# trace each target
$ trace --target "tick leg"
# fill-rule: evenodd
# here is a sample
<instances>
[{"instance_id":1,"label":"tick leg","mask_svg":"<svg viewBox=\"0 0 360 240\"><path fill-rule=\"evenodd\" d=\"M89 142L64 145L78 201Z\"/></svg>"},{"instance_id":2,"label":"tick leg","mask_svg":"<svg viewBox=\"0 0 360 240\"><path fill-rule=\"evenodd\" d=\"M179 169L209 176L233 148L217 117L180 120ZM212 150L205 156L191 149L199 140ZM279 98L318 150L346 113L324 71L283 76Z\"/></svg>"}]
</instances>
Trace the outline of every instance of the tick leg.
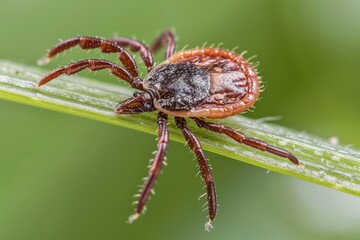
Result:
<instances>
[{"instance_id":1,"label":"tick leg","mask_svg":"<svg viewBox=\"0 0 360 240\"><path fill-rule=\"evenodd\" d=\"M109 72L119 78L122 79L131 84L132 87L141 90L143 90L142 84L142 80L137 77L133 77L129 71L123 67L109 61L100 59L91 59L87 60L83 60L75 62L59 68L51 72L44 76L38 84L38 88L39 87L54 79L63 74L72 75L88 67L92 71L96 71L108 68Z\"/></svg>"},{"instance_id":2,"label":"tick leg","mask_svg":"<svg viewBox=\"0 0 360 240\"><path fill-rule=\"evenodd\" d=\"M174 54L175 50L176 42L174 34L171 30L166 30L157 38L156 38L151 47L151 51L154 53L156 53L162 46L166 46L165 59L167 59Z\"/></svg>"},{"instance_id":3,"label":"tick leg","mask_svg":"<svg viewBox=\"0 0 360 240\"><path fill-rule=\"evenodd\" d=\"M137 219L142 212L150 194L156 180L160 172L163 165L166 150L168 143L168 134L167 119L167 115L161 112L159 112L157 121L158 125L158 149L156 153L155 157L151 164L149 175L143 187L137 204L136 213L128 218L130 223L131 223Z\"/></svg>"},{"instance_id":4,"label":"tick leg","mask_svg":"<svg viewBox=\"0 0 360 240\"><path fill-rule=\"evenodd\" d=\"M224 134L228 136L238 142L249 146L263 151L269 152L278 156L289 159L289 160L295 164L300 166L300 163L298 159L291 153L285 150L268 144L262 141L255 139L246 137L245 135L235 130L225 126L215 123L206 122L202 119L198 118L192 118L196 123L199 127L208 129L209 130L215 132Z\"/></svg>"},{"instance_id":5,"label":"tick leg","mask_svg":"<svg viewBox=\"0 0 360 240\"><path fill-rule=\"evenodd\" d=\"M55 56L60 53L77 45L78 45L83 49L89 49L100 48L103 53L118 53L119 59L128 71L134 76L138 76L138 71L137 66L132 56L123 48L117 44L108 40L104 40L99 38L82 36L74 38L63 41L56 45L50 50L45 58L38 63L43 64L49 61Z\"/></svg>"},{"instance_id":6,"label":"tick leg","mask_svg":"<svg viewBox=\"0 0 360 240\"><path fill-rule=\"evenodd\" d=\"M129 47L130 50L134 52L140 52L141 59L142 59L147 68L148 72L153 68L154 64L152 53L150 49L143 43L134 39L129 38L125 37L115 37L109 40L113 42L114 42L123 47Z\"/></svg>"},{"instance_id":7,"label":"tick leg","mask_svg":"<svg viewBox=\"0 0 360 240\"><path fill-rule=\"evenodd\" d=\"M200 144L198 140L194 134L190 130L187 126L184 118L176 117L175 119L177 125L181 130L186 140L188 145L196 156L198 160L200 171L203 179L206 185L207 191L207 195L209 215L209 221L205 224L205 228L208 232L212 228L211 221L215 218L217 210L217 200L215 187L210 167L207 159L204 154Z\"/></svg>"}]
</instances>

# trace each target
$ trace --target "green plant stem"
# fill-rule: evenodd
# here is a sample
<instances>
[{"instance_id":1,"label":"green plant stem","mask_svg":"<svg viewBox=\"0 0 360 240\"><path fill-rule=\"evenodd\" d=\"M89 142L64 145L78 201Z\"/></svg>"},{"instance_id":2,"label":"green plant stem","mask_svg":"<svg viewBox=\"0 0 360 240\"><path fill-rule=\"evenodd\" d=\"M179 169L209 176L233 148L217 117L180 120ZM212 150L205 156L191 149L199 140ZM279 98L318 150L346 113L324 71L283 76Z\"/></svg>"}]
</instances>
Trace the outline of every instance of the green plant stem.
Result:
<instances>
[{"instance_id":1,"label":"green plant stem","mask_svg":"<svg viewBox=\"0 0 360 240\"><path fill-rule=\"evenodd\" d=\"M360 196L360 152L344 146L332 145L327 141L301 132L301 133L258 120L253 120L240 116L235 116L220 121L225 125L236 129L253 138L257 138L279 147L289 150L299 158L304 169L294 165L287 160L267 153L244 146L223 135L210 132L196 127L192 121L188 121L189 126L198 137L206 150L270 170L282 173L328 187L355 195ZM0 61L0 98L72 114L97 120L149 133L156 134L156 113L149 113L134 115L116 115L113 110L114 106L120 101L132 95L132 89L117 86L83 78L61 77L39 89L35 87L45 72L37 69L8 62ZM171 139L184 142L181 133L172 122L169 126Z\"/></svg>"}]
</instances>

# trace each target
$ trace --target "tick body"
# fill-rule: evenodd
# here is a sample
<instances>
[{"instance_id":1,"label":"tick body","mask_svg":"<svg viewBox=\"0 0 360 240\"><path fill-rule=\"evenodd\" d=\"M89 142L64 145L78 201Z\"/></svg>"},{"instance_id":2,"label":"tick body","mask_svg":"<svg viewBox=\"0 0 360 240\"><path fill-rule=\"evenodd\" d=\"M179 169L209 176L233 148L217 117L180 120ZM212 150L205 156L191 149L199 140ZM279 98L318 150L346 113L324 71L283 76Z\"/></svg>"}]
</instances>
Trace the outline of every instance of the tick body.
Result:
<instances>
[{"instance_id":1,"label":"tick body","mask_svg":"<svg viewBox=\"0 0 360 240\"><path fill-rule=\"evenodd\" d=\"M300 165L299 161L294 155L287 151L268 144L260 140L250 138L235 130L219 124L205 121L205 118L217 119L224 118L240 113L251 107L259 97L260 89L259 79L254 68L240 55L233 52L217 48L199 48L175 52L175 37L171 31L164 31L154 42L151 47L131 38L118 37L108 40L83 36L74 38L61 42L52 48L42 63L46 62L59 53L78 45L83 49L91 49L98 48L105 53L116 53L123 66L101 59L95 59L81 60L59 68L49 73L39 82L38 87L63 74L72 75L86 68L95 71L107 69L115 76L127 82L137 90L132 97L119 103L115 108L116 114L135 114L146 112L158 111L158 149L151 163L149 174L139 196L135 214L129 217L129 222L133 222L143 211L150 194L163 165L168 141L168 115L174 116L176 125L182 132L187 143L197 158L200 172L206 186L208 206L209 219L205 226L205 230L210 230L217 211L217 196L210 166L199 141L187 126L185 118L191 118L200 127L208 130L226 135L242 144L286 158L295 164ZM139 52L142 60L148 70L148 74L143 80L139 78L137 64L126 48L134 52ZM155 67L152 55L158 51L161 47L165 47L165 61Z\"/></svg>"},{"instance_id":2,"label":"tick body","mask_svg":"<svg viewBox=\"0 0 360 240\"><path fill-rule=\"evenodd\" d=\"M154 107L161 112L179 117L218 118L224 118L242 112L252 106L258 97L260 90L259 80L254 69L240 56L230 51L213 48L199 48L201 49L186 50L176 53L164 62L152 70L144 80L144 89L157 89L160 94L159 99L154 99Z\"/></svg>"}]
</instances>

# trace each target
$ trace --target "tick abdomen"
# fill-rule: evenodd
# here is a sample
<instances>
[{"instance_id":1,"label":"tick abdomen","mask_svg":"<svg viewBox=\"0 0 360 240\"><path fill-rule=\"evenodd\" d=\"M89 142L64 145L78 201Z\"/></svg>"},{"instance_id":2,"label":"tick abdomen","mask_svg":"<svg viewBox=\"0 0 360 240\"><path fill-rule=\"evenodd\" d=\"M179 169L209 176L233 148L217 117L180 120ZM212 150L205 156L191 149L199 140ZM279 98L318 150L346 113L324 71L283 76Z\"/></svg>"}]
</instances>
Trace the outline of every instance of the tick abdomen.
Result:
<instances>
[{"instance_id":1,"label":"tick abdomen","mask_svg":"<svg viewBox=\"0 0 360 240\"><path fill-rule=\"evenodd\" d=\"M151 87L155 84L160 85L169 91L162 96L172 95L171 101L164 99L160 96L160 98L154 101L154 106L160 111L180 117L224 118L244 111L252 106L259 96L260 88L259 79L255 71L243 57L233 52L220 49L206 48L201 49L186 50L176 53L152 71L155 74L150 73L145 82L144 86ZM181 71L182 67L178 67L180 71L176 74L167 74L172 79L160 77L160 80L156 80L168 66L186 66L188 71L186 74ZM167 88L169 85L177 87L177 91ZM169 81L172 83L160 83L163 81ZM183 84L186 80L188 84Z\"/></svg>"}]
</instances>

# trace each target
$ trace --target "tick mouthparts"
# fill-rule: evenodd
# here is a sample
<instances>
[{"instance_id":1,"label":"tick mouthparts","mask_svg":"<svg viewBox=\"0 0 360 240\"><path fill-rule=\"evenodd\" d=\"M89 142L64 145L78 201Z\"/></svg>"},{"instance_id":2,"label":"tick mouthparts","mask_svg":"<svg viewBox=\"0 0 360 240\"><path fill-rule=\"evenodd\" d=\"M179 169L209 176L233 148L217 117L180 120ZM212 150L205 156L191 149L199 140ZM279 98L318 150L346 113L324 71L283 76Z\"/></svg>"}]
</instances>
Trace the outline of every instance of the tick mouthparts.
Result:
<instances>
[{"instance_id":1,"label":"tick mouthparts","mask_svg":"<svg viewBox=\"0 0 360 240\"><path fill-rule=\"evenodd\" d=\"M140 110L142 105L141 103L140 94L139 96L130 98L123 101L118 104L115 108L115 112L119 114L127 114L135 113L139 113L143 112L138 110Z\"/></svg>"},{"instance_id":2,"label":"tick mouthparts","mask_svg":"<svg viewBox=\"0 0 360 240\"><path fill-rule=\"evenodd\" d=\"M124 101L119 103L115 108L115 112L118 114L136 114L144 112L150 112L155 110L154 106L153 105L153 99L151 95L147 92L146 91L140 93L133 97L125 100Z\"/></svg>"}]
</instances>

